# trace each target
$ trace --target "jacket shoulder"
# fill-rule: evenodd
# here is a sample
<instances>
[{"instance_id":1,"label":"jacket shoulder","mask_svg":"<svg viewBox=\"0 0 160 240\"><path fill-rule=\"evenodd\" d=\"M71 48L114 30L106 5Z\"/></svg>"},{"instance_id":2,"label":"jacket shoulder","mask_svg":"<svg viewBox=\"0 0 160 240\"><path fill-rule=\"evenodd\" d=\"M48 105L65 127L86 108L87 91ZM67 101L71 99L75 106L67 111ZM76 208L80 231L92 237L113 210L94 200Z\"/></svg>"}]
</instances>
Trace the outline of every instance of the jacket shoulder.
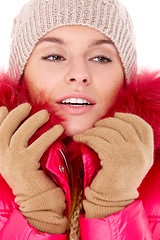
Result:
<instances>
[{"instance_id":1,"label":"jacket shoulder","mask_svg":"<svg viewBox=\"0 0 160 240\"><path fill-rule=\"evenodd\" d=\"M10 214L17 206L14 201L15 196L14 196L12 191L11 189L6 182L2 177L0 174L0 187L1 191L0 198L0 215L5 214L3 213L7 213Z\"/></svg>"},{"instance_id":2,"label":"jacket shoulder","mask_svg":"<svg viewBox=\"0 0 160 240\"><path fill-rule=\"evenodd\" d=\"M160 220L160 158L159 160L157 159L154 163L154 164L142 182L139 188L139 199L141 199L143 203L144 207L148 217L151 218L159 218L159 222Z\"/></svg>"}]
</instances>

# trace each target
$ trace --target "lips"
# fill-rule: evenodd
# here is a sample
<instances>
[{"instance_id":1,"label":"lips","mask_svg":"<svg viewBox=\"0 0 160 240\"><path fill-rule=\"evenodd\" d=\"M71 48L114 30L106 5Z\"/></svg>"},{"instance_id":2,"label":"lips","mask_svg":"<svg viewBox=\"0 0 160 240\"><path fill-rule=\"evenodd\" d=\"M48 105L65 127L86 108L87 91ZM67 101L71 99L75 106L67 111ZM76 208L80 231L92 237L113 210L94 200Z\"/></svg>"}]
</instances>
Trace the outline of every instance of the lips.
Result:
<instances>
[{"instance_id":1,"label":"lips","mask_svg":"<svg viewBox=\"0 0 160 240\"><path fill-rule=\"evenodd\" d=\"M58 100L57 102L59 106L59 110L60 109L64 112L71 115L80 115L85 113L91 110L95 104L95 101L90 97L84 94L80 94L74 93L73 94L67 95Z\"/></svg>"},{"instance_id":2,"label":"lips","mask_svg":"<svg viewBox=\"0 0 160 240\"><path fill-rule=\"evenodd\" d=\"M57 103L60 104L64 104L79 105L94 105L96 103L94 99L91 97L83 93L73 93L66 95L57 100Z\"/></svg>"},{"instance_id":3,"label":"lips","mask_svg":"<svg viewBox=\"0 0 160 240\"><path fill-rule=\"evenodd\" d=\"M88 105L92 105L90 102L85 99L81 98L68 98L64 100L59 104L64 104L76 107L87 106Z\"/></svg>"}]
</instances>

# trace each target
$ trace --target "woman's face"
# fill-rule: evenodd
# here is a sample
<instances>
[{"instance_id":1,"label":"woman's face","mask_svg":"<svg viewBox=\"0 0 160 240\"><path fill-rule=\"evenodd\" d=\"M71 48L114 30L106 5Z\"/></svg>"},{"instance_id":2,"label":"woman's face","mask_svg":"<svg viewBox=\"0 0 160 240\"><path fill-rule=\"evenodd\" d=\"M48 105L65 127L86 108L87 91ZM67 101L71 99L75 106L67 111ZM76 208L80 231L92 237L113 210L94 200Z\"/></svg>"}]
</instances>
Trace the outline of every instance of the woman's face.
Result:
<instances>
[{"instance_id":1,"label":"woman's face","mask_svg":"<svg viewBox=\"0 0 160 240\"><path fill-rule=\"evenodd\" d=\"M85 26L64 26L53 30L41 38L32 53L27 63L24 73L24 77L30 90L32 98L37 101L42 101L42 95L44 100L48 101L56 110L56 114L64 119L62 123L66 133L68 136L72 136L94 126L95 122L105 115L115 99L124 81L124 77L123 68L117 51L115 47L107 37L96 30Z\"/></svg>"}]
</instances>

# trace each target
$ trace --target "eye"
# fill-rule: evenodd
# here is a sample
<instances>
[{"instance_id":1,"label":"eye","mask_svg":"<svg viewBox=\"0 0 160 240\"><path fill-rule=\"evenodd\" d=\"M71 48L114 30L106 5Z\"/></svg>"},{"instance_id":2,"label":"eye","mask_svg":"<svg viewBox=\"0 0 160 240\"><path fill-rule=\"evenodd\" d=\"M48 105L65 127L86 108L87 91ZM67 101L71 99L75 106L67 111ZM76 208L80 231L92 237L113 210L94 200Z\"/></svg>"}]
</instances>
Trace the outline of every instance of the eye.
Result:
<instances>
[{"instance_id":1,"label":"eye","mask_svg":"<svg viewBox=\"0 0 160 240\"><path fill-rule=\"evenodd\" d=\"M63 56L56 54L52 54L42 57L43 60L56 61L64 61L65 60Z\"/></svg>"},{"instance_id":2,"label":"eye","mask_svg":"<svg viewBox=\"0 0 160 240\"><path fill-rule=\"evenodd\" d=\"M112 62L112 59L110 57L102 56L97 56L93 58L92 59L92 60L100 63L105 63Z\"/></svg>"}]
</instances>

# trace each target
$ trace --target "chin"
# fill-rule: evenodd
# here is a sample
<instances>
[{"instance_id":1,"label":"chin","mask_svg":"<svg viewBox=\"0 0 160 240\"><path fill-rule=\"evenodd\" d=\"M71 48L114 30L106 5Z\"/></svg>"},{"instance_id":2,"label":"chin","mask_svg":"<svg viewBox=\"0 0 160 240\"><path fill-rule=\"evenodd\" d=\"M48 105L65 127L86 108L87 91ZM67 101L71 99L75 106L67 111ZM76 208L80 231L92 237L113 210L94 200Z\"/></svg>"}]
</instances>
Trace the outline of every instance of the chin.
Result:
<instances>
[{"instance_id":1,"label":"chin","mask_svg":"<svg viewBox=\"0 0 160 240\"><path fill-rule=\"evenodd\" d=\"M65 135L71 137L72 137L83 132L88 129L93 127L94 124L87 125L83 126L85 125L81 126L83 125L77 126L78 125L74 126L73 124L71 124L67 126L63 126L65 130Z\"/></svg>"},{"instance_id":2,"label":"chin","mask_svg":"<svg viewBox=\"0 0 160 240\"><path fill-rule=\"evenodd\" d=\"M65 135L69 137L72 137L83 132L83 130L77 129L65 129ZM84 131L86 130L85 128Z\"/></svg>"}]
</instances>

